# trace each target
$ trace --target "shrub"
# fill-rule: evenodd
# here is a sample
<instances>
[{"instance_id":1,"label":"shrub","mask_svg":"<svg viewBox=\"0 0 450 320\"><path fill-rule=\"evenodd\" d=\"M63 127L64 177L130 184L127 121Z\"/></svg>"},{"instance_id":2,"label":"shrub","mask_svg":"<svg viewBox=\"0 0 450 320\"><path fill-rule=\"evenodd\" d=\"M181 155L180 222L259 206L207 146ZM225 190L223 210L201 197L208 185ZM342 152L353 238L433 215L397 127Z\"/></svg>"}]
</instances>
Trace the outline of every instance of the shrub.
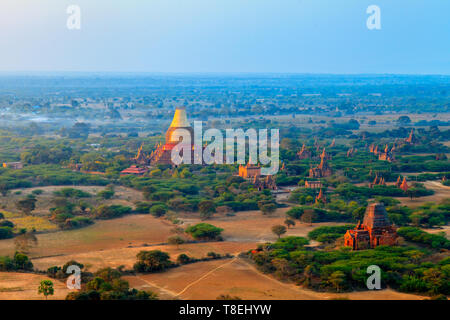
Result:
<instances>
[{"instance_id":1,"label":"shrub","mask_svg":"<svg viewBox=\"0 0 450 320\"><path fill-rule=\"evenodd\" d=\"M13 259L7 256L0 256L0 271L10 271L15 270L15 265Z\"/></svg>"},{"instance_id":2,"label":"shrub","mask_svg":"<svg viewBox=\"0 0 450 320\"><path fill-rule=\"evenodd\" d=\"M151 207L150 212L153 216L158 217L160 217L166 214L167 212L167 208L163 205L155 205Z\"/></svg>"},{"instance_id":3,"label":"shrub","mask_svg":"<svg viewBox=\"0 0 450 320\"><path fill-rule=\"evenodd\" d=\"M64 222L63 229L75 229L84 227L90 225L94 223L91 218L85 217L77 217L69 219L68 219Z\"/></svg>"},{"instance_id":4,"label":"shrub","mask_svg":"<svg viewBox=\"0 0 450 320\"><path fill-rule=\"evenodd\" d=\"M114 195L115 194L114 190L108 188L106 189L101 191L97 193L97 196L103 199L111 199Z\"/></svg>"},{"instance_id":5,"label":"shrub","mask_svg":"<svg viewBox=\"0 0 450 320\"><path fill-rule=\"evenodd\" d=\"M166 253L159 250L153 250L151 251L142 251L137 254L138 261L134 264L134 270L138 272L150 272L161 271L173 265L170 260L170 256Z\"/></svg>"},{"instance_id":6,"label":"shrub","mask_svg":"<svg viewBox=\"0 0 450 320\"><path fill-rule=\"evenodd\" d=\"M14 262L16 271L17 270L24 270L28 271L33 269L33 265L32 263L26 255L18 252L16 252L14 256Z\"/></svg>"},{"instance_id":7,"label":"shrub","mask_svg":"<svg viewBox=\"0 0 450 320\"><path fill-rule=\"evenodd\" d=\"M177 263L182 264L187 264L193 261L192 260L189 256L188 256L185 254L180 254L177 258Z\"/></svg>"},{"instance_id":8,"label":"shrub","mask_svg":"<svg viewBox=\"0 0 450 320\"><path fill-rule=\"evenodd\" d=\"M11 227L0 227L0 239L8 239L13 237L13 232Z\"/></svg>"},{"instance_id":9,"label":"shrub","mask_svg":"<svg viewBox=\"0 0 450 320\"><path fill-rule=\"evenodd\" d=\"M213 259L217 259L221 258L221 255L219 253L213 252L208 252L207 255L208 258Z\"/></svg>"},{"instance_id":10,"label":"shrub","mask_svg":"<svg viewBox=\"0 0 450 320\"><path fill-rule=\"evenodd\" d=\"M78 189L72 188L64 188L60 190L54 192L55 195L58 196L69 198L86 198L91 197L91 194L87 192Z\"/></svg>"},{"instance_id":11,"label":"shrub","mask_svg":"<svg viewBox=\"0 0 450 320\"><path fill-rule=\"evenodd\" d=\"M136 204L136 210L135 208L136 213L147 214L150 212L151 204L147 202L139 202L137 203Z\"/></svg>"},{"instance_id":12,"label":"shrub","mask_svg":"<svg viewBox=\"0 0 450 320\"><path fill-rule=\"evenodd\" d=\"M398 234L404 238L409 241L420 243L428 246L435 249L450 249L450 241L443 236L428 233L418 228L414 227L402 227L397 230Z\"/></svg>"},{"instance_id":13,"label":"shrub","mask_svg":"<svg viewBox=\"0 0 450 320\"><path fill-rule=\"evenodd\" d=\"M352 229L356 226L352 225L344 225L342 226L325 226L316 228L312 231L308 233L308 238L322 242L322 241L318 238L322 236L322 239L327 239L334 238L336 239L345 234L347 230Z\"/></svg>"},{"instance_id":14,"label":"shrub","mask_svg":"<svg viewBox=\"0 0 450 320\"><path fill-rule=\"evenodd\" d=\"M14 226L13 222L12 222L8 220L3 220L5 221L0 221L0 227L6 227L13 228Z\"/></svg>"},{"instance_id":15,"label":"shrub","mask_svg":"<svg viewBox=\"0 0 450 320\"><path fill-rule=\"evenodd\" d=\"M210 224L204 223L199 223L199 224L186 228L185 232L189 234L195 239L214 240L218 239L223 229L214 226Z\"/></svg>"},{"instance_id":16,"label":"shrub","mask_svg":"<svg viewBox=\"0 0 450 320\"><path fill-rule=\"evenodd\" d=\"M126 214L128 214L132 212L132 208L126 206L118 205L113 205L109 206L105 205L102 205L95 209L95 217L99 219L110 219L120 217Z\"/></svg>"}]
</instances>

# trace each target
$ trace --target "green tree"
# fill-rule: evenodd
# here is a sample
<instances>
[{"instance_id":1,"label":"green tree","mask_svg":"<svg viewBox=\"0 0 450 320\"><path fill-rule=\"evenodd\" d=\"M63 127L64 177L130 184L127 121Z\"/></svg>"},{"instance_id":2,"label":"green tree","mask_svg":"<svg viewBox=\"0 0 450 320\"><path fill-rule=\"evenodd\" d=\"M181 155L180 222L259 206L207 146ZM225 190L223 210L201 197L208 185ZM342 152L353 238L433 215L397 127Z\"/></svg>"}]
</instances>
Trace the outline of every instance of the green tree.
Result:
<instances>
[{"instance_id":1,"label":"green tree","mask_svg":"<svg viewBox=\"0 0 450 320\"><path fill-rule=\"evenodd\" d=\"M155 205L151 207L150 212L153 216L158 217L160 217L166 214L167 210L165 206L163 205Z\"/></svg>"},{"instance_id":2,"label":"green tree","mask_svg":"<svg viewBox=\"0 0 450 320\"><path fill-rule=\"evenodd\" d=\"M267 203L265 204L259 206L259 207L263 214L266 215L273 213L276 210L277 206L273 203Z\"/></svg>"},{"instance_id":3,"label":"green tree","mask_svg":"<svg viewBox=\"0 0 450 320\"><path fill-rule=\"evenodd\" d=\"M409 116L402 115L404 116L400 116L397 120L398 123L403 125L407 125L407 124L411 123L411 120Z\"/></svg>"},{"instance_id":4,"label":"green tree","mask_svg":"<svg viewBox=\"0 0 450 320\"><path fill-rule=\"evenodd\" d=\"M216 210L216 207L213 201L209 200L202 200L198 205L200 213L200 217L204 220L209 219Z\"/></svg>"},{"instance_id":5,"label":"green tree","mask_svg":"<svg viewBox=\"0 0 450 320\"><path fill-rule=\"evenodd\" d=\"M151 251L140 251L137 255L137 261L134 266L134 270L138 272L152 272L164 270L172 265L169 254L166 253L159 250L153 250Z\"/></svg>"},{"instance_id":6,"label":"green tree","mask_svg":"<svg viewBox=\"0 0 450 320\"><path fill-rule=\"evenodd\" d=\"M286 219L284 222L285 225L289 228L291 227L289 226L295 226L296 224L294 220L290 219Z\"/></svg>"},{"instance_id":7,"label":"green tree","mask_svg":"<svg viewBox=\"0 0 450 320\"><path fill-rule=\"evenodd\" d=\"M273 233L278 236L278 238L282 237L280 236L286 233L287 231L286 227L282 225L274 225L271 230L272 230Z\"/></svg>"},{"instance_id":8,"label":"green tree","mask_svg":"<svg viewBox=\"0 0 450 320\"><path fill-rule=\"evenodd\" d=\"M338 292L341 290L342 286L345 282L345 274L341 271L336 271L332 273L329 278L328 281L336 290Z\"/></svg>"},{"instance_id":9,"label":"green tree","mask_svg":"<svg viewBox=\"0 0 450 320\"><path fill-rule=\"evenodd\" d=\"M291 218L296 219L300 219L304 212L304 209L301 207L294 207L290 209L285 214Z\"/></svg>"},{"instance_id":10,"label":"green tree","mask_svg":"<svg viewBox=\"0 0 450 320\"><path fill-rule=\"evenodd\" d=\"M38 293L44 295L46 300L47 300L48 296L54 294L54 291L53 282L49 280L42 280L38 288Z\"/></svg>"},{"instance_id":11,"label":"green tree","mask_svg":"<svg viewBox=\"0 0 450 320\"><path fill-rule=\"evenodd\" d=\"M204 223L200 223L193 226L190 226L186 228L185 232L189 234L195 239L199 239L199 240L203 239L208 240L214 240L219 238L221 233L224 230L222 229L214 226L210 224Z\"/></svg>"}]
</instances>

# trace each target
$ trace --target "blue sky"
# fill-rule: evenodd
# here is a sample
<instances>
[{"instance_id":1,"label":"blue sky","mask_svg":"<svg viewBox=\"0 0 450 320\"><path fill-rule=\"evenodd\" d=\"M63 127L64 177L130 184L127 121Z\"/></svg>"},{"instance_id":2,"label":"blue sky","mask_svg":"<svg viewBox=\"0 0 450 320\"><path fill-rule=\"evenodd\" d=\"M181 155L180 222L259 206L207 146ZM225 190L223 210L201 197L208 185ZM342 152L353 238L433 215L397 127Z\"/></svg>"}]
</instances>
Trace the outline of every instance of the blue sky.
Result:
<instances>
[{"instance_id":1,"label":"blue sky","mask_svg":"<svg viewBox=\"0 0 450 320\"><path fill-rule=\"evenodd\" d=\"M414 74L450 74L450 1L444 0L193 0L0 0L0 71L101 71L146 72L281 72L304 73L391 73ZM81 30L67 30L66 25L67 15L66 8L73 3L81 7ZM373 3L381 8L381 30L368 30L366 8Z\"/></svg>"}]
</instances>

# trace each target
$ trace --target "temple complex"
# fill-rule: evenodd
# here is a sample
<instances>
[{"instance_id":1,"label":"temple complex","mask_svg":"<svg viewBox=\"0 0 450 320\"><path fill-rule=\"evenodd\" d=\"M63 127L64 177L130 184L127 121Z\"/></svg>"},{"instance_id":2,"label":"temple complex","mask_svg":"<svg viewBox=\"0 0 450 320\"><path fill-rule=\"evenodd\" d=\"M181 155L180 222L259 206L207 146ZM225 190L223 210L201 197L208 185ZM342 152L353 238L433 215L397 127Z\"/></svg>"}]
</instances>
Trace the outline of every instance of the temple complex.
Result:
<instances>
[{"instance_id":1,"label":"temple complex","mask_svg":"<svg viewBox=\"0 0 450 320\"><path fill-rule=\"evenodd\" d=\"M191 138L189 143L191 150L191 162L189 163L194 163L194 135L193 130L188 121L186 113L186 109L182 107L176 108L173 120L169 128L166 133L165 138L165 144L163 145L160 144L156 150L150 155L150 165L165 164L172 164L171 154L174 147L180 143L180 139L174 136L174 132L178 129L183 129L187 130L190 134Z\"/></svg>"},{"instance_id":2,"label":"temple complex","mask_svg":"<svg viewBox=\"0 0 450 320\"><path fill-rule=\"evenodd\" d=\"M378 159L382 161L385 161L392 162L395 160L394 155L392 151L394 148L391 150L389 150L389 146L386 144L384 151L385 152L380 152L378 155Z\"/></svg>"},{"instance_id":3,"label":"temple complex","mask_svg":"<svg viewBox=\"0 0 450 320\"><path fill-rule=\"evenodd\" d=\"M383 151L379 151L378 146L378 145L371 144L369 148L369 152L370 152L377 156L379 160L384 161L393 162L395 159L393 151L395 150L395 145L394 145L391 150L387 144L386 145Z\"/></svg>"},{"instance_id":4,"label":"temple complex","mask_svg":"<svg viewBox=\"0 0 450 320\"><path fill-rule=\"evenodd\" d=\"M275 179L272 175L262 176L261 173L261 166L259 165L251 164L250 161L245 165L240 165L238 175L243 178L251 181L255 187L259 190L267 189L274 190L278 190Z\"/></svg>"},{"instance_id":5,"label":"temple complex","mask_svg":"<svg viewBox=\"0 0 450 320\"><path fill-rule=\"evenodd\" d=\"M379 185L384 185L384 186L386 185L384 177L378 177L378 175L377 173L372 183L369 184L369 187L372 188L374 187L372 186Z\"/></svg>"},{"instance_id":6,"label":"temple complex","mask_svg":"<svg viewBox=\"0 0 450 320\"><path fill-rule=\"evenodd\" d=\"M344 245L350 247L355 250L374 248L380 245L396 245L398 236L397 237L396 228L390 224L385 207L380 203L376 203L368 205L364 218L363 223L358 222L357 226L353 230L348 230L344 236Z\"/></svg>"},{"instance_id":7,"label":"temple complex","mask_svg":"<svg viewBox=\"0 0 450 320\"><path fill-rule=\"evenodd\" d=\"M327 161L328 159L329 161L330 157L326 152L324 147L321 157L320 155L321 160L320 164L316 167L310 169L309 173L309 177L312 178L318 178L327 177L332 175L332 171Z\"/></svg>"},{"instance_id":8,"label":"temple complex","mask_svg":"<svg viewBox=\"0 0 450 320\"><path fill-rule=\"evenodd\" d=\"M268 175L264 178L259 177L261 176L255 176L253 179L253 185L260 191L264 189L274 190L278 190L275 179L272 175Z\"/></svg>"}]
</instances>

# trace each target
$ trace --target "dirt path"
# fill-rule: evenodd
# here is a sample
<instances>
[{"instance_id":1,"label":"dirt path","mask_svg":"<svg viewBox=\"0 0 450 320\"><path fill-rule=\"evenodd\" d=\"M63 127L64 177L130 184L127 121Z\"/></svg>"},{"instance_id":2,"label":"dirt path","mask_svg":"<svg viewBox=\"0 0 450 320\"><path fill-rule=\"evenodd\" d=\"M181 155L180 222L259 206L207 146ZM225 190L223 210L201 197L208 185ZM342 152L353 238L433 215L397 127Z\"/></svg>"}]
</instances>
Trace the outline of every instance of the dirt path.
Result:
<instances>
[{"instance_id":1,"label":"dirt path","mask_svg":"<svg viewBox=\"0 0 450 320\"><path fill-rule=\"evenodd\" d=\"M237 257L224 263L218 263L218 261L201 262L172 269L160 274L148 274L137 276L130 276L126 279L137 289L144 290L149 288L158 292L161 299L188 299L197 300L201 299L212 300L223 294L227 294L245 299L266 300L282 299L303 300L319 300L340 299L363 300L382 300L386 299L403 300L418 300L425 299L425 297L397 292L390 289L381 290L344 293L338 293L318 292L303 288L291 283L282 282L257 270L255 266L241 258Z\"/></svg>"}]
</instances>

